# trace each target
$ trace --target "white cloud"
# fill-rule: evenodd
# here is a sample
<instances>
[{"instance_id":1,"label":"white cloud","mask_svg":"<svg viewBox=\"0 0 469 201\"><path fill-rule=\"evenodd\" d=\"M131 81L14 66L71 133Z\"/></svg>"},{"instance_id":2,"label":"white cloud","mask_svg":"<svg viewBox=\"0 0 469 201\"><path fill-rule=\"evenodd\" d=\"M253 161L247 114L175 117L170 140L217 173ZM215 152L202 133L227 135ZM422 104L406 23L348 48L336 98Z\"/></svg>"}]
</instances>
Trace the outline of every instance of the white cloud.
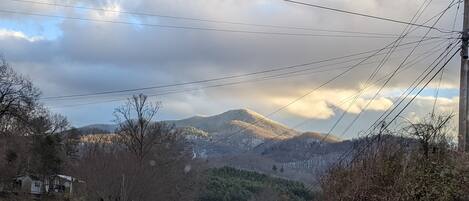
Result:
<instances>
[{"instance_id":1,"label":"white cloud","mask_svg":"<svg viewBox=\"0 0 469 201\"><path fill-rule=\"evenodd\" d=\"M384 111L391 107L393 103L391 100L384 97L379 97L372 101L371 98L364 97L360 97L355 98L359 91L349 90L320 90L298 101L286 108L286 110L293 114L303 117L318 119L328 119L335 115L334 108L338 108L351 114L357 114L363 111ZM271 101L279 106L284 106L296 100L297 96L289 97L272 98Z\"/></svg>"},{"instance_id":2,"label":"white cloud","mask_svg":"<svg viewBox=\"0 0 469 201\"><path fill-rule=\"evenodd\" d=\"M107 1L98 9L102 9L102 11L96 10L98 11L93 11L89 13L90 19L99 20L104 20L108 21L110 20L114 20L118 19L122 10L122 7L120 3L115 1Z\"/></svg>"},{"instance_id":3,"label":"white cloud","mask_svg":"<svg viewBox=\"0 0 469 201\"><path fill-rule=\"evenodd\" d=\"M362 39L257 35L148 27L137 29L133 26L65 20L58 25L62 33L58 39L43 41L40 37L28 36L29 33L0 28L1 50L13 66L33 79L47 96L104 91L184 82L264 70L325 59L383 47L393 39ZM180 0L153 0L119 1L115 0L95 1L80 1L83 5L113 10L134 11L198 18L244 22L258 24L272 24L303 27L364 31L386 33L399 33L404 26L320 10L279 1L253 0L227 0L223 1L203 0L194 1ZM292 101L312 88L316 87L340 72L313 74L236 86L206 89L194 94L180 94L167 98L163 103L166 112L186 116L194 114L212 114L235 108L248 107L266 114ZM313 118L321 120L335 118L337 109L346 110L349 106L341 101L354 95L376 65L366 65L337 80L315 93L287 108L289 117ZM66 9L45 6L29 7L25 3L20 9L28 12L70 16L84 16L103 20L130 21L199 27L280 32L310 32L305 31L179 20L160 18L124 15L119 13ZM382 0L335 0L326 2L316 1L320 4L405 20L416 11L419 2L403 0L392 1ZM399 91L407 87L427 65L423 63L399 75L367 109L369 113L381 112L393 105L387 94L392 89ZM350 108L349 115L357 114L364 109L371 97L372 92L362 95ZM458 72L448 72L442 86L457 86L457 80L451 78ZM16 17L12 15L5 20L14 20L20 23L44 18L26 16ZM440 110L449 111L454 105L454 101L441 99ZM377 77L394 69L399 61L386 64ZM433 14L445 6L441 3L433 5L428 12ZM417 105L415 110L428 112L428 100L425 104ZM75 111L89 110L90 114L96 111L85 108L75 108ZM80 101L70 101L58 105L73 104ZM407 52L396 53L392 56L404 56ZM371 122L366 115L362 121ZM159 91L144 91L151 94ZM449 20L440 26L453 22ZM75 112L70 108L69 114ZM19 5L11 4L4 7Z\"/></svg>"},{"instance_id":4,"label":"white cloud","mask_svg":"<svg viewBox=\"0 0 469 201\"><path fill-rule=\"evenodd\" d=\"M5 29L1 29L0 27L0 39L4 40L13 39L19 39L26 40L30 42L34 42L42 40L44 40L43 37L35 36L28 36L22 32Z\"/></svg>"}]
</instances>

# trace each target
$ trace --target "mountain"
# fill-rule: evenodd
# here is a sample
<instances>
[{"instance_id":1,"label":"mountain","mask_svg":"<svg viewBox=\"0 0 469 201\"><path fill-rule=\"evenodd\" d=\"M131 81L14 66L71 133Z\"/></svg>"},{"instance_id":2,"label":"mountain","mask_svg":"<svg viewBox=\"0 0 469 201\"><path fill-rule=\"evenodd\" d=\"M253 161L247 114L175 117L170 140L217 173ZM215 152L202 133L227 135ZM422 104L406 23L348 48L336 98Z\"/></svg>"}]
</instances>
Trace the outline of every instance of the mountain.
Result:
<instances>
[{"instance_id":1,"label":"mountain","mask_svg":"<svg viewBox=\"0 0 469 201\"><path fill-rule=\"evenodd\" d=\"M197 147L197 149L209 153L216 153L221 154L234 153L254 149L258 152L262 152L262 150L272 146L279 147L283 144L286 146L290 144L296 144L316 142L323 140L327 143L335 143L341 141L333 136L327 136L325 139L322 134L311 132L302 133L270 119L254 111L247 109L237 109L211 116L196 116L189 118L180 120L164 121L166 123L173 124L185 134ZM78 128L81 133L85 135L92 134L103 134L112 133L116 130L118 126L114 124L94 124Z\"/></svg>"},{"instance_id":2,"label":"mountain","mask_svg":"<svg viewBox=\"0 0 469 201\"><path fill-rule=\"evenodd\" d=\"M278 177L282 176L308 183L316 182L318 176L343 153L352 147L352 141L342 141L331 135L325 135L314 132L299 132L249 109L238 109L211 116L196 116L180 120L163 121L165 123L172 124L183 133L192 145L193 157L206 159L208 166L215 167L227 166L267 173ZM79 128L84 134L100 134L113 133L118 125L95 124ZM272 166L284 167L285 172L272 171Z\"/></svg>"},{"instance_id":3,"label":"mountain","mask_svg":"<svg viewBox=\"0 0 469 201\"><path fill-rule=\"evenodd\" d=\"M114 124L91 124L93 125L89 125L77 128L79 132L83 135L98 134L107 134L114 133L118 126Z\"/></svg>"},{"instance_id":4,"label":"mountain","mask_svg":"<svg viewBox=\"0 0 469 201\"><path fill-rule=\"evenodd\" d=\"M175 121L166 121L180 128L190 128L199 133L206 133L212 141L223 144L244 149L248 149L253 148L267 141L280 141L300 135L300 132L293 130L282 124L269 119L251 110L245 109L241 109L237 110L231 110L217 115L205 117L197 116L186 119Z\"/></svg>"},{"instance_id":5,"label":"mountain","mask_svg":"<svg viewBox=\"0 0 469 201\"><path fill-rule=\"evenodd\" d=\"M350 141L340 141L335 137L328 135L326 136L322 134L312 132L308 132L301 135L281 141L274 143L264 147L260 147L256 148L256 152L265 157L270 158L278 162L283 162L302 161L310 159L315 157L319 155L326 155L335 153L342 152L351 148L352 144Z\"/></svg>"}]
</instances>

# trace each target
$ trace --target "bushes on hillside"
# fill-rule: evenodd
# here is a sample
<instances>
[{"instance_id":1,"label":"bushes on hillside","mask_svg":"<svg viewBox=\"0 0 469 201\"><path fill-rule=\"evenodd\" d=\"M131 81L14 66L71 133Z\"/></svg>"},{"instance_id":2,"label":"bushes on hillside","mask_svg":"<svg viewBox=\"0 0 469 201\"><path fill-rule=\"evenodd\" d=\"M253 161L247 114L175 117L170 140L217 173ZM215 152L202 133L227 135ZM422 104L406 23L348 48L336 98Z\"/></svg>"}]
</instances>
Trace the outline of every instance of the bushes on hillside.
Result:
<instances>
[{"instance_id":1,"label":"bushes on hillside","mask_svg":"<svg viewBox=\"0 0 469 201\"><path fill-rule=\"evenodd\" d=\"M440 117L427 120L422 123L414 124L405 127L397 132L392 132L388 130L382 130L376 135L368 139L368 147L366 143L357 146L357 153L349 165L343 165L332 168L322 182L324 200L400 200L404 201L427 200L439 200L443 201L458 200L467 200L469 194L468 187L469 169L462 155L456 152L447 136L446 124L451 117ZM396 134L411 136L411 139L395 137Z\"/></svg>"}]
</instances>

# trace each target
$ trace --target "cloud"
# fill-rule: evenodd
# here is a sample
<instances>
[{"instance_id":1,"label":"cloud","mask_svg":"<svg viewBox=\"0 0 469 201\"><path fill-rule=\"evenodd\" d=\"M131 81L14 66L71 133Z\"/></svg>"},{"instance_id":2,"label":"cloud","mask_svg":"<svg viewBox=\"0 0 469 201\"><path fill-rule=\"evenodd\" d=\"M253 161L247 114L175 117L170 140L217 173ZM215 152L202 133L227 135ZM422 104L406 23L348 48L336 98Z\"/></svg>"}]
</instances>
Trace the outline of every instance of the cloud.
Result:
<instances>
[{"instance_id":1,"label":"cloud","mask_svg":"<svg viewBox=\"0 0 469 201\"><path fill-rule=\"evenodd\" d=\"M343 90L322 90L313 93L300 100L296 100L298 96L274 98L271 100L279 107L293 103L295 103L285 109L293 114L307 118L320 119L329 119L337 113L333 110L337 108L350 114L357 114L366 111L385 111L393 105L393 102L389 99L382 97L373 100L365 95L362 98L359 91ZM307 94L305 91L303 94Z\"/></svg>"},{"instance_id":2,"label":"cloud","mask_svg":"<svg viewBox=\"0 0 469 201\"><path fill-rule=\"evenodd\" d=\"M8 3L3 6L16 8L20 11L134 23L129 25L61 19L54 26L62 33L56 38L50 39L28 33L28 28L22 27L3 29L0 25L0 50L18 71L29 76L43 91L45 96L52 96L143 87L185 82L272 69L326 59L381 48L393 40L389 38L308 37L262 34L231 33L227 32L140 26L139 23L235 30L333 35L337 33L249 26L245 25L182 20L168 18L131 15L113 12L93 11L81 9L65 9L46 6ZM207 19L301 27L399 34L405 26L365 18L335 13L278 1L253 0L197 1L175 0L171 1L155 0L138 0L134 1L80 1L80 5L108 9ZM198 89L188 92L159 97L165 106L165 117L178 118L198 114L210 115L232 108L248 107L265 114L271 112L338 75L342 69L313 74L315 68L330 69L339 67L343 69L359 62L359 60L348 63L326 62L294 69L306 71L281 79L260 80L262 76L273 76L291 72L287 70L243 78L163 89L142 91L148 94L157 94L172 90ZM363 65L326 85L321 90L294 104L275 117L290 122L302 121L306 118L313 118L324 125L313 124L310 130L328 130L322 120L334 121L339 111L347 110L349 106L340 102L359 91L383 56L368 60L373 63ZM346 0L335 0L319 4L403 20L410 20L422 1ZM432 59L426 59L390 81L381 95L366 108L363 122L371 122L374 115L392 106L392 91L399 93L414 81L419 74L431 63ZM92 115L97 106L85 106L62 110L70 117L79 111L83 115L72 118L81 124L112 119L112 109L99 110L100 114L93 117L83 118L87 111ZM390 60L379 71L375 78L381 78L396 69L413 47L409 45L407 49L396 51ZM103 96L67 101L47 101L48 106L57 106L119 99L131 94L125 93L112 96ZM357 100L349 109L349 115L354 115L364 110L376 90L384 82L380 82ZM20 24L26 22L45 23L49 18L2 14L2 19ZM458 70L449 69L441 86L451 89L458 88L458 81L450 78L457 76ZM415 56L433 49L440 43L440 48L447 44L445 40L435 40L424 44L416 51ZM419 22L442 10L446 2L437 2L430 7ZM451 26L455 11L453 8L438 26L445 27ZM248 80L257 79L257 81L216 88L207 86ZM428 104L418 106L417 110L428 110ZM422 35L426 30L417 30L412 36ZM418 40L418 38L410 38L402 43ZM433 31L431 35L441 35Z\"/></svg>"},{"instance_id":3,"label":"cloud","mask_svg":"<svg viewBox=\"0 0 469 201\"><path fill-rule=\"evenodd\" d=\"M43 38L39 36L27 36L25 33L17 31L10 30L4 29L0 29L0 40L26 40L29 42L34 42L38 41L43 40Z\"/></svg>"}]
</instances>

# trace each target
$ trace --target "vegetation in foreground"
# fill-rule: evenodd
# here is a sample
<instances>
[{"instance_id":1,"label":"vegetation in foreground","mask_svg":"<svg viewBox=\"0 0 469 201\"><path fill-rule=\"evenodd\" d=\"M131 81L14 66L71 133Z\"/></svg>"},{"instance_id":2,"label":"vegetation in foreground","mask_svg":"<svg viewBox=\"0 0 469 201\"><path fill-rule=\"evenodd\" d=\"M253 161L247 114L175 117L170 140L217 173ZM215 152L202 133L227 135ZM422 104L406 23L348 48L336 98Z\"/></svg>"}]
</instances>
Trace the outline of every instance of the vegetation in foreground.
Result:
<instances>
[{"instance_id":1,"label":"vegetation in foreground","mask_svg":"<svg viewBox=\"0 0 469 201\"><path fill-rule=\"evenodd\" d=\"M278 178L270 177L264 174L249 171L239 170L225 166L224 168L212 169L208 171L208 179L206 188L201 196L200 201L247 201L256 200L260 201L265 200L305 201L314 199L312 193L301 183Z\"/></svg>"},{"instance_id":2,"label":"vegetation in foreground","mask_svg":"<svg viewBox=\"0 0 469 201\"><path fill-rule=\"evenodd\" d=\"M29 80L16 73L4 61L0 61L0 125L0 196L0 200L31 200L31 181L28 189L18 188L18 178L27 175L34 177L41 191L41 200L77 200L122 201L138 200L142 201L165 200L236 201L267 200L271 201L342 200L424 201L428 200L449 201L469 200L469 156L457 152L448 137L447 123L451 117L433 117L421 123L415 123L396 131L389 131L385 125L372 137L360 140L352 160L331 169L321 182L322 197L316 197L301 183L266 176L262 174L228 168L213 169L208 171L202 171L204 166L191 158L191 150L181 132L169 125L153 122L160 105L147 102L146 96L142 95L131 98L126 105L116 109L116 121L119 126L115 138L95 139L89 142L80 142L80 134L70 128L66 117L52 113L39 103L40 93ZM72 175L80 180L70 179L76 185L73 191L41 184L45 183L52 184L52 179L61 174Z\"/></svg>"},{"instance_id":3,"label":"vegetation in foreground","mask_svg":"<svg viewBox=\"0 0 469 201\"><path fill-rule=\"evenodd\" d=\"M358 200L367 200L386 201L390 200L401 201L426 201L430 200L441 201L462 201L469 200L469 158L462 153L456 151L450 140L447 124L452 116L436 117L432 117L420 123L412 123L397 131L390 131L385 126L381 127L375 136L366 139L364 143L358 145L355 154L350 163L332 168L322 182L323 200L341 200L345 201ZM395 137L398 135L407 137Z\"/></svg>"}]
</instances>

